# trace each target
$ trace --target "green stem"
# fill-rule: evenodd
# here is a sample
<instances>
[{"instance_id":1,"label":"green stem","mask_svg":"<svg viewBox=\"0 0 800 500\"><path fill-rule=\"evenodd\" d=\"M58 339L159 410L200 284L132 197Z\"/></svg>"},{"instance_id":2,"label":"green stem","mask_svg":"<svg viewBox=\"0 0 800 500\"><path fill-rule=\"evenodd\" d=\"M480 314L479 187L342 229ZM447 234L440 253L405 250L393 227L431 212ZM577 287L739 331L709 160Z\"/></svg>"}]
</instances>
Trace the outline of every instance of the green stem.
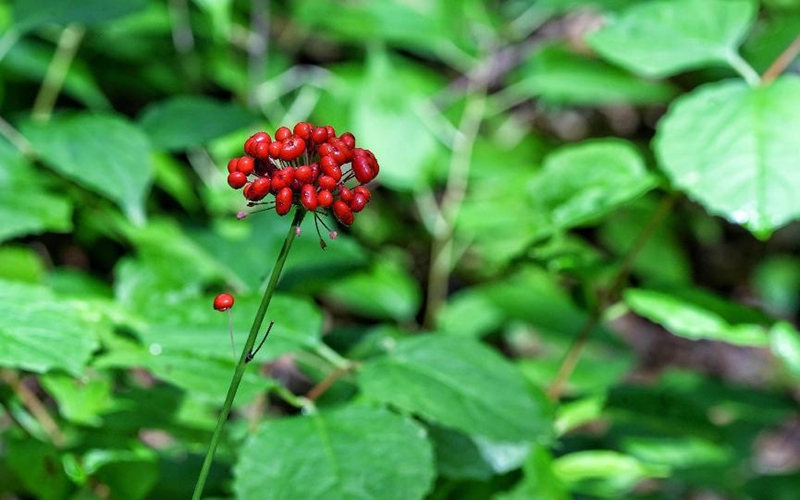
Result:
<instances>
[{"instance_id":1,"label":"green stem","mask_svg":"<svg viewBox=\"0 0 800 500\"><path fill-rule=\"evenodd\" d=\"M730 52L728 55L727 60L730 65L750 86L754 87L759 85L761 81L761 77L759 75L748 62L741 57L737 52Z\"/></svg>"},{"instance_id":2,"label":"green stem","mask_svg":"<svg viewBox=\"0 0 800 500\"><path fill-rule=\"evenodd\" d=\"M254 346L259 333L270 302L273 295L296 234L296 228L299 227L307 211L298 209L295 215L277 259L261 302L255 317L249 334L235 369L224 404L220 412L216 426L192 496L192 500L200 500L221 435L224 425L228 418L235 397L244 374L248 360L248 355Z\"/></svg>"}]
</instances>

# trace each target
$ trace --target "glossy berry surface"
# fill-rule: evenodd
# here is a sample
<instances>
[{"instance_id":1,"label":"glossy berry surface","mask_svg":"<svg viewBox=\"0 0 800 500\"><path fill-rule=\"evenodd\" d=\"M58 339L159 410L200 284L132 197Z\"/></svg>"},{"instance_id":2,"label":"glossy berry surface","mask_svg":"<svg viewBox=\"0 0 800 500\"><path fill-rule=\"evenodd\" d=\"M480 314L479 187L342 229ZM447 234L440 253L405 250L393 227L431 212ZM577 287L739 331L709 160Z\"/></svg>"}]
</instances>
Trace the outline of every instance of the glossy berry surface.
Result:
<instances>
[{"instance_id":1,"label":"glossy berry surface","mask_svg":"<svg viewBox=\"0 0 800 500\"><path fill-rule=\"evenodd\" d=\"M227 293L222 293L217 295L214 299L213 304L214 309L218 311L226 311L232 308L234 303L234 297Z\"/></svg>"}]
</instances>

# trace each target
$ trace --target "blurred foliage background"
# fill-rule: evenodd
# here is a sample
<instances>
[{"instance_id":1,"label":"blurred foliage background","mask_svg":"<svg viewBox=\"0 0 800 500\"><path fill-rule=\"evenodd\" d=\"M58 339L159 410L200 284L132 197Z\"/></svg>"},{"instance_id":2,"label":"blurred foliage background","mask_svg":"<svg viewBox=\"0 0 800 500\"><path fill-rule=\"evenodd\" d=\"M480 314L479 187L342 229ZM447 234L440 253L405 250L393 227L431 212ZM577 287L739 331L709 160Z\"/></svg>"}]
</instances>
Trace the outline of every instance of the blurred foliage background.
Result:
<instances>
[{"instance_id":1,"label":"blurred foliage background","mask_svg":"<svg viewBox=\"0 0 800 500\"><path fill-rule=\"evenodd\" d=\"M225 165L252 133L306 120L352 132L382 163L370 206L323 251L307 217L268 315L276 327L245 379L206 490L208 498L543 499L590 498L791 500L800 492L800 338L796 329L800 304L800 238L796 139L800 133L799 66L789 56L779 77L768 70L800 34L800 1L794 0L505 0L294 0L12 0L0 5L0 499L132 499L189 497L233 369L224 317L211 309L212 296L224 289L237 295L233 323L241 344L290 221L270 213L236 220L245 200L225 183Z\"/></svg>"}]
</instances>

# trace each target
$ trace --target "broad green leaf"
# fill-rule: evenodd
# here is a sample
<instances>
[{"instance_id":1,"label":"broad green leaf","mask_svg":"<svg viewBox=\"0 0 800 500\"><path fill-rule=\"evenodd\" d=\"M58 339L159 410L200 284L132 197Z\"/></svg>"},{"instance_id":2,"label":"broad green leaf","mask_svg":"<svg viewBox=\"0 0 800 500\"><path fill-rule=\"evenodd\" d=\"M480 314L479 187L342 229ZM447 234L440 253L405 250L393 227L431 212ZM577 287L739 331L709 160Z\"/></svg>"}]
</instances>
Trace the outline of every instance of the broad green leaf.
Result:
<instances>
[{"instance_id":1,"label":"broad green leaf","mask_svg":"<svg viewBox=\"0 0 800 500\"><path fill-rule=\"evenodd\" d=\"M606 215L621 205L644 194L655 186L655 179L646 170L642 157L632 144L619 139L587 141L577 145L564 146L552 153L545 159L544 168L535 179L528 191L535 203L542 207L540 211L547 213L553 227L563 230L590 223Z\"/></svg>"},{"instance_id":2,"label":"broad green leaf","mask_svg":"<svg viewBox=\"0 0 800 500\"><path fill-rule=\"evenodd\" d=\"M24 159L23 155L4 139L0 137L0 164L5 168L0 168L0 241L30 234L36 234L47 231L66 232L72 228L71 215L71 205L66 198L53 193L46 188L49 183Z\"/></svg>"},{"instance_id":3,"label":"broad green leaf","mask_svg":"<svg viewBox=\"0 0 800 500\"><path fill-rule=\"evenodd\" d=\"M0 280L19 281L31 283L37 283L42 281L45 273L45 265L40 254L31 248L26 246L18 245L0 245Z\"/></svg>"},{"instance_id":4,"label":"broad green leaf","mask_svg":"<svg viewBox=\"0 0 800 500\"><path fill-rule=\"evenodd\" d=\"M563 435L569 431L593 421L599 418L602 413L605 402L605 394L593 395L583 398L563 403L557 408L556 429L559 435Z\"/></svg>"},{"instance_id":5,"label":"broad green leaf","mask_svg":"<svg viewBox=\"0 0 800 500\"><path fill-rule=\"evenodd\" d=\"M759 237L768 237L774 230L800 215L800 198L796 194L800 188L800 157L796 153L796 143L800 130L800 77L788 76L778 79L769 85L753 88L740 81L727 81L705 85L675 101L668 113L659 124L655 140L655 150L660 164L675 185L710 211L747 228Z\"/></svg>"},{"instance_id":6,"label":"broad green leaf","mask_svg":"<svg viewBox=\"0 0 800 500\"><path fill-rule=\"evenodd\" d=\"M133 450L121 449L99 449L89 450L83 457L85 467L90 474L100 482L105 485L120 498L131 500L138 500L147 498L150 491L159 480L159 457L154 450L140 446Z\"/></svg>"},{"instance_id":7,"label":"broad green leaf","mask_svg":"<svg viewBox=\"0 0 800 500\"><path fill-rule=\"evenodd\" d=\"M146 0L117 0L110 2L103 0L14 0L14 16L19 30L25 30L49 24L59 24L64 25L72 23L91 24L101 24L130 14L146 7Z\"/></svg>"},{"instance_id":8,"label":"broad green leaf","mask_svg":"<svg viewBox=\"0 0 800 500\"><path fill-rule=\"evenodd\" d=\"M531 447L529 443L505 443L492 441L481 437L473 437L451 429L436 426L432 426L429 430L437 461L437 469L441 475L451 479L462 479L485 480L494 475L503 474L520 467L530 453Z\"/></svg>"},{"instance_id":9,"label":"broad green leaf","mask_svg":"<svg viewBox=\"0 0 800 500\"><path fill-rule=\"evenodd\" d=\"M223 103L207 97L195 96L179 96L147 106L139 118L139 124L149 137L155 149L180 150L199 145L250 125L255 120L251 114L233 103Z\"/></svg>"},{"instance_id":10,"label":"broad green leaf","mask_svg":"<svg viewBox=\"0 0 800 500\"><path fill-rule=\"evenodd\" d=\"M677 93L677 89L668 83L648 81L637 77L625 71L598 60L579 55L559 46L549 46L532 55L519 70L521 79L509 87L505 92L512 96L539 97L549 102L562 104L581 105L636 104L644 105L669 102Z\"/></svg>"},{"instance_id":11,"label":"broad green leaf","mask_svg":"<svg viewBox=\"0 0 800 500\"><path fill-rule=\"evenodd\" d=\"M538 500L566 500L570 498L564 482L554 473L552 453L543 446L536 446L523 467L523 479L516 487L506 493L496 496L494 500L528 500L534 498Z\"/></svg>"},{"instance_id":12,"label":"broad green leaf","mask_svg":"<svg viewBox=\"0 0 800 500\"><path fill-rule=\"evenodd\" d=\"M362 316L383 319L389 319L402 322L412 320L418 312L421 301L421 293L416 282L403 267L391 259L384 256L369 269L335 281L328 287L325 293L326 298L344 306L354 313Z\"/></svg>"},{"instance_id":13,"label":"broad green leaf","mask_svg":"<svg viewBox=\"0 0 800 500\"><path fill-rule=\"evenodd\" d=\"M608 498L620 498L643 479L667 477L670 472L668 467L640 462L633 457L612 451L599 450L574 452L560 457L553 461L553 468L555 475L573 491Z\"/></svg>"},{"instance_id":14,"label":"broad green leaf","mask_svg":"<svg viewBox=\"0 0 800 500\"><path fill-rule=\"evenodd\" d=\"M80 381L61 373L50 373L40 378L42 385L58 404L59 412L63 418L75 423L91 426L100 426L103 422L101 414L111 407L111 390L112 382L109 377L95 373Z\"/></svg>"},{"instance_id":15,"label":"broad green leaf","mask_svg":"<svg viewBox=\"0 0 800 500\"><path fill-rule=\"evenodd\" d=\"M741 62L736 50L757 13L755 2L748 0L661 0L636 4L616 18L612 18L607 26L588 37L588 42L592 48L605 58L634 72L651 77L666 77L680 72L716 64L727 64L732 61Z\"/></svg>"},{"instance_id":16,"label":"broad green leaf","mask_svg":"<svg viewBox=\"0 0 800 500\"><path fill-rule=\"evenodd\" d=\"M790 373L795 377L800 378L800 333L790 324L786 322L778 322L769 331L770 348L774 355L783 362Z\"/></svg>"},{"instance_id":17,"label":"broad green leaf","mask_svg":"<svg viewBox=\"0 0 800 500\"><path fill-rule=\"evenodd\" d=\"M22 483L25 491L31 494L35 498L43 500L61 500L68 497L72 486L62 467L59 450L47 444L35 439L4 439L4 460Z\"/></svg>"},{"instance_id":18,"label":"broad green leaf","mask_svg":"<svg viewBox=\"0 0 800 500\"><path fill-rule=\"evenodd\" d=\"M12 282L0 282L0 366L22 369L42 373L52 370L63 370L75 376L81 376L82 371L92 354L99 346L97 335L104 327L99 313L83 302L63 299L51 293L47 288Z\"/></svg>"},{"instance_id":19,"label":"broad green leaf","mask_svg":"<svg viewBox=\"0 0 800 500\"><path fill-rule=\"evenodd\" d=\"M57 116L45 124L25 123L22 129L24 135L30 140L39 156L53 169L118 204L123 209L130 220L136 223L143 223L145 219L144 204L153 174L150 156L150 145L145 134L122 118L115 115L81 114Z\"/></svg>"},{"instance_id":20,"label":"broad green leaf","mask_svg":"<svg viewBox=\"0 0 800 500\"><path fill-rule=\"evenodd\" d=\"M475 341L443 335L428 334L401 340L385 356L366 362L359 374L359 386L367 398L389 404L413 413L440 425L497 441L548 441L552 435L552 410L544 395L526 384L520 373L514 366L490 349Z\"/></svg>"},{"instance_id":21,"label":"broad green leaf","mask_svg":"<svg viewBox=\"0 0 800 500\"><path fill-rule=\"evenodd\" d=\"M744 322L731 324L720 314L689 299L663 292L641 289L627 289L624 294L625 303L636 313L652 321L662 325L673 334L693 340L707 339L721 341L737 345L764 346L768 343L766 329L758 324Z\"/></svg>"},{"instance_id":22,"label":"broad green leaf","mask_svg":"<svg viewBox=\"0 0 800 500\"><path fill-rule=\"evenodd\" d=\"M690 469L690 468L724 464L732 459L732 450L708 440L693 436L668 438L656 437L646 437L638 436L623 439L622 446L625 452L646 463L667 466L673 468Z\"/></svg>"},{"instance_id":23,"label":"broad green leaf","mask_svg":"<svg viewBox=\"0 0 800 500\"><path fill-rule=\"evenodd\" d=\"M239 460L234 469L234 490L238 499L245 500L265 500L291 498L310 500L371 500L411 500L424 498L432 484L434 473L432 450L423 429L411 419L379 409L362 406L349 406L336 410L264 422L253 437L243 447Z\"/></svg>"}]
</instances>

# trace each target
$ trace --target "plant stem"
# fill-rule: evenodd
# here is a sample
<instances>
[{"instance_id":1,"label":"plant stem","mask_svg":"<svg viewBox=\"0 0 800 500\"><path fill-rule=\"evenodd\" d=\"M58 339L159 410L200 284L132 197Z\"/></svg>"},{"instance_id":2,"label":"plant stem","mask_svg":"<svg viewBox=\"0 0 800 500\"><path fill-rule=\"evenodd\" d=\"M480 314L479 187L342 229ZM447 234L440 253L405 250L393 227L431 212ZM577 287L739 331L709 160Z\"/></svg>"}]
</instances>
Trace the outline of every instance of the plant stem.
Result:
<instances>
[{"instance_id":1,"label":"plant stem","mask_svg":"<svg viewBox=\"0 0 800 500\"><path fill-rule=\"evenodd\" d=\"M800 35L798 35L792 42L776 59L764 73L761 78L761 84L766 86L781 74L800 52Z\"/></svg>"},{"instance_id":2,"label":"plant stem","mask_svg":"<svg viewBox=\"0 0 800 500\"><path fill-rule=\"evenodd\" d=\"M622 263L612 279L602 300L599 300L576 337L572 342L564 357L555 377L547 391L548 396L553 400L558 400L569 378L573 372L587 344L592 332L599 322L602 315L609 302L615 300L628 276L636 259L644 246L669 213L677 199L677 195L673 193L665 197L626 254Z\"/></svg>"},{"instance_id":3,"label":"plant stem","mask_svg":"<svg viewBox=\"0 0 800 500\"><path fill-rule=\"evenodd\" d=\"M32 116L35 120L45 122L49 120L58 95L65 80L72 62L76 54L85 30L78 25L72 24L64 29L59 39L56 51L45 75L43 82L35 99L32 111Z\"/></svg>"},{"instance_id":4,"label":"plant stem","mask_svg":"<svg viewBox=\"0 0 800 500\"><path fill-rule=\"evenodd\" d=\"M232 405L245 371L249 355L254 345L262 326L267 310L296 234L296 228L299 227L307 211L298 209L295 215L277 259L261 302L253 321L251 329L237 364L231 381L225 401L219 415L215 429L193 493L192 500L200 500L221 435L225 423L230 413Z\"/></svg>"},{"instance_id":5,"label":"plant stem","mask_svg":"<svg viewBox=\"0 0 800 500\"><path fill-rule=\"evenodd\" d=\"M17 373L11 370L2 370L0 373L0 379L6 383L19 398L22 404L39 423L55 447L60 448L64 446L66 439L63 433L56 422L48 411L45 405L36 395L36 394L25 386Z\"/></svg>"},{"instance_id":6,"label":"plant stem","mask_svg":"<svg viewBox=\"0 0 800 500\"><path fill-rule=\"evenodd\" d=\"M728 54L727 61L730 66L752 87L758 86L761 80L758 74L749 63L745 60L736 52L734 50Z\"/></svg>"}]
</instances>

